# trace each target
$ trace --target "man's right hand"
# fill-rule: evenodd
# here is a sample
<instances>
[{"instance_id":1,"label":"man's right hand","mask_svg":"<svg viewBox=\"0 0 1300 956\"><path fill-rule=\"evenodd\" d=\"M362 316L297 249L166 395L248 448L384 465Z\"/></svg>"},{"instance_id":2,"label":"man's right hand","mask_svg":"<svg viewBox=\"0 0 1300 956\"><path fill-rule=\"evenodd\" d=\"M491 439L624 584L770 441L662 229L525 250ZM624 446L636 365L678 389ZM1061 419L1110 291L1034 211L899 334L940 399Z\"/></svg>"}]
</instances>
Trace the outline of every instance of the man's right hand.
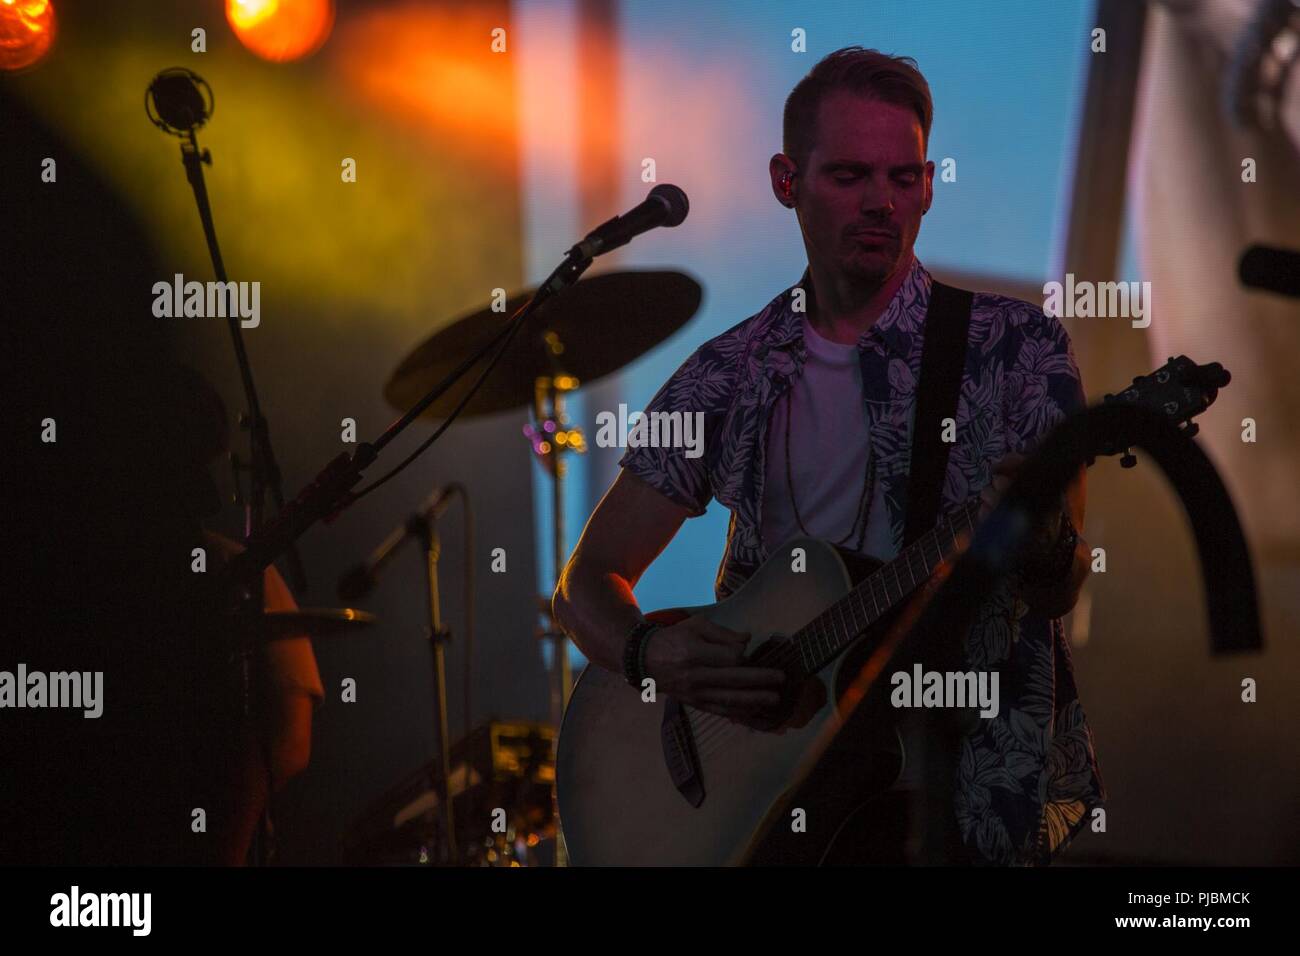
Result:
<instances>
[{"instance_id":1,"label":"man's right hand","mask_svg":"<svg viewBox=\"0 0 1300 956\"><path fill-rule=\"evenodd\" d=\"M778 707L786 677L782 670L743 663L745 650L751 635L728 629L697 615L673 625L660 628L649 636L646 652L646 674L655 680L656 692L672 695L687 704L718 715L744 721L762 717Z\"/></svg>"}]
</instances>

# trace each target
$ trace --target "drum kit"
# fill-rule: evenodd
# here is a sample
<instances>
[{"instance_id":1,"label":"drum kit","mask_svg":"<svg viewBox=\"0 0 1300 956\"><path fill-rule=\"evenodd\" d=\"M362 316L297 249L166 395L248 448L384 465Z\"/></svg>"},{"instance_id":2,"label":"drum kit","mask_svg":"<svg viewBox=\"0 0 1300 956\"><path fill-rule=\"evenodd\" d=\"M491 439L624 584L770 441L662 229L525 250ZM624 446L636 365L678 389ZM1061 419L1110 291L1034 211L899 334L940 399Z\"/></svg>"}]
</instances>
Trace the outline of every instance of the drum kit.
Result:
<instances>
[{"instance_id":1,"label":"drum kit","mask_svg":"<svg viewBox=\"0 0 1300 956\"><path fill-rule=\"evenodd\" d=\"M554 805L556 725L516 719L481 723L459 741L442 744L445 752L388 788L350 827L344 839L347 860L357 864L507 866L564 864ZM565 399L577 389L621 369L680 329L697 312L703 292L695 279L676 271L619 271L593 276L578 282L504 353L499 367L472 396L463 381L428 406L421 417L443 421L468 397L460 414L469 418L529 407L531 419L523 431L551 484L553 558L557 574L565 562L564 486L568 456L587 451L583 431L569 421ZM532 298L534 289L510 298L504 310L485 308L455 319L415 348L393 372L383 392L390 406L407 410L493 335L504 319ZM348 634L376 623L375 616L355 609L317 608L263 615L265 639L306 634L314 638ZM550 616L550 597L539 597L543 636L553 642L552 700L561 714L572 685L567 639ZM447 741L441 640L434 640L434 711L441 741ZM430 594L437 594L436 570Z\"/></svg>"},{"instance_id":2,"label":"drum kit","mask_svg":"<svg viewBox=\"0 0 1300 956\"><path fill-rule=\"evenodd\" d=\"M284 555L292 584L306 581L294 542L313 523L331 518L383 484L429 446L453 420L530 407L532 420L524 431L552 484L554 561L557 572L565 562L563 505L566 458L587 450L582 430L569 423L565 399L577 389L623 368L681 328L700 306L702 291L695 279L675 271L618 271L580 279L595 259L651 228L678 225L687 216L688 198L678 187L659 183L640 206L601 225L567 251L562 262L540 286L451 321L403 359L385 387L385 399L403 414L378 437L334 458L292 501L286 501L266 418L262 412L238 317L226 315L246 401L244 421L250 437L249 488L238 495L245 512L245 548L228 562L204 599L213 603L215 621L236 624L243 718L249 719L257 647L272 640L347 634L374 624L374 616L358 610L319 608L279 614L263 612L263 569ZM436 516L450 495L440 492L393 533L358 577L340 583L340 599L350 602L403 541L418 539L426 551L435 716L438 759L387 791L348 834L349 855L356 861L478 865L521 865L546 861L541 844L551 841L553 861L564 862L553 809L555 729L520 721L484 723L454 745L448 739L443 648L446 638L438 607ZM178 67L160 71L146 90L145 109L152 124L179 140L181 159L202 225L216 280L228 283L202 167L213 160L196 135L211 117L215 101L210 86L193 71ZM405 462L359 490L352 490L390 442L418 417L443 423ZM561 714L572 684L565 637L552 621L542 630L554 640L556 719ZM255 863L268 863L269 817L265 815L250 855ZM475 378L467 373L481 361L487 365ZM538 604L549 615L549 599Z\"/></svg>"}]
</instances>

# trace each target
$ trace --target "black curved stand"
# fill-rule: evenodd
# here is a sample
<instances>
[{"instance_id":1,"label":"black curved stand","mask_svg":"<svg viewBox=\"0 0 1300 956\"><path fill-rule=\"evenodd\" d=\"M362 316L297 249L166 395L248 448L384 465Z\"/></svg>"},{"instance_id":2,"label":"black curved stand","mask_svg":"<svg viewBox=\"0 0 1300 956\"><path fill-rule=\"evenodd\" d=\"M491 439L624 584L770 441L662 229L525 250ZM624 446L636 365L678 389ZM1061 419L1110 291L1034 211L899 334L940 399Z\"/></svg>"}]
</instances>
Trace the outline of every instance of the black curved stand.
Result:
<instances>
[{"instance_id":1,"label":"black curved stand","mask_svg":"<svg viewBox=\"0 0 1300 956\"><path fill-rule=\"evenodd\" d=\"M1159 465L1184 506L1194 534L1207 601L1211 655L1260 651L1263 645L1250 553L1234 506L1212 462L1190 438L1160 414L1139 406L1106 404L1077 413L1055 428L1027 461L995 509L979 527L969 549L955 563L950 574L926 602L912 628L895 641L887 640L867 669L877 668L862 704L846 722L846 730L856 716L872 711L889 689L879 676L917 660L931 667L960 661L960 644L952 636L965 634L978 608L1016 566L1027 544L1033 516L1059 507L1060 498L1081 465L1089 464L1097 457L1135 446L1147 452ZM968 860L956 824L952 795L960 748L971 715L965 711L919 710L921 751L908 757L919 760L924 785L915 817L914 864L945 865Z\"/></svg>"}]
</instances>

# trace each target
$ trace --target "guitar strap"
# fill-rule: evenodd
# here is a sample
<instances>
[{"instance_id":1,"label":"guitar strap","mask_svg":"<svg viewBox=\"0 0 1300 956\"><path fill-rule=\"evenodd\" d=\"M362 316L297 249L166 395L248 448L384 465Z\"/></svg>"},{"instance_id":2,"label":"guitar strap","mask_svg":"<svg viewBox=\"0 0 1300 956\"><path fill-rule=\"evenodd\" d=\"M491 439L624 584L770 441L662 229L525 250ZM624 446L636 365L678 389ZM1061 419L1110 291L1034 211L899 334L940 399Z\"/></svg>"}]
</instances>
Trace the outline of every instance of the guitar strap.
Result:
<instances>
[{"instance_id":1,"label":"guitar strap","mask_svg":"<svg viewBox=\"0 0 1300 956\"><path fill-rule=\"evenodd\" d=\"M974 293L933 281L924 327L921 364L913 429L907 500L907 511L903 545L907 545L933 526L938 518L941 494L951 446L942 440L941 422L945 418L955 418L966 356L968 332Z\"/></svg>"}]
</instances>

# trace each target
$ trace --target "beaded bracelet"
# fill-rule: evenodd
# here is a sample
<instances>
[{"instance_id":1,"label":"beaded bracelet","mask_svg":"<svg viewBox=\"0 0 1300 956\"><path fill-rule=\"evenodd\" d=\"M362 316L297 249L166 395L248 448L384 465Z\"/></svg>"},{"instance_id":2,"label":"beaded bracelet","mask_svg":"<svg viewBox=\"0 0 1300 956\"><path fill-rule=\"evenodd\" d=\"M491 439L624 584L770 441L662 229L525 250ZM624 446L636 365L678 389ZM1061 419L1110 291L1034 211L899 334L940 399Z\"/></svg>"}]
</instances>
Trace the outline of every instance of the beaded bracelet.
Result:
<instances>
[{"instance_id":1,"label":"beaded bracelet","mask_svg":"<svg viewBox=\"0 0 1300 956\"><path fill-rule=\"evenodd\" d=\"M630 630L625 642L623 658L623 675L629 685L639 690L645 677L645 655L649 636L655 631L659 629L659 625L643 619L634 624Z\"/></svg>"}]
</instances>

